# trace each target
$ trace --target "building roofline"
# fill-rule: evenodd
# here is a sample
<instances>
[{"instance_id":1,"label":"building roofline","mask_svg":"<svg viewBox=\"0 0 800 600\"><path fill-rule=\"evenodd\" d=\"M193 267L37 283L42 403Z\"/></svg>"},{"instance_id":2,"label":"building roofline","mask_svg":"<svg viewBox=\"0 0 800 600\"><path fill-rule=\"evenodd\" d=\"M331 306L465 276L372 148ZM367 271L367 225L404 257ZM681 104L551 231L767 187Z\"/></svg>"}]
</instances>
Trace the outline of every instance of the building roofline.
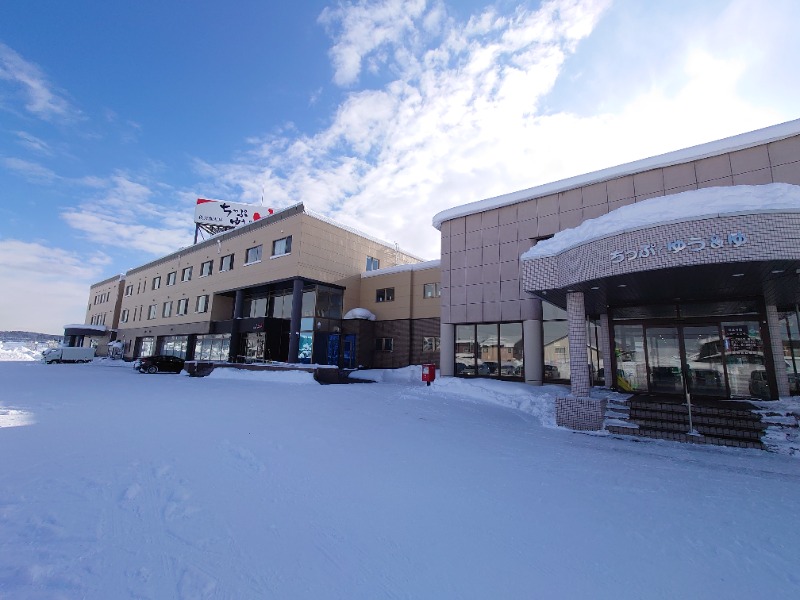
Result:
<instances>
[{"instance_id":1,"label":"building roofline","mask_svg":"<svg viewBox=\"0 0 800 600\"><path fill-rule=\"evenodd\" d=\"M436 229L440 229L443 222L466 216L515 204L584 186L648 170L666 167L736 151L776 141L800 134L800 118L783 123L694 146L588 173L514 192L457 206L437 213L431 221Z\"/></svg>"},{"instance_id":2,"label":"building roofline","mask_svg":"<svg viewBox=\"0 0 800 600\"><path fill-rule=\"evenodd\" d=\"M364 272L361 274L361 278L368 278L377 276L397 273L411 271L419 271L440 268L441 262L440 258L433 260L417 263L413 263L400 265Z\"/></svg>"},{"instance_id":3,"label":"building roofline","mask_svg":"<svg viewBox=\"0 0 800 600\"><path fill-rule=\"evenodd\" d=\"M192 245L180 248L170 253L128 270L123 276L131 276L170 260L184 253L195 251L214 244L218 241L246 233L298 214L302 214L329 224L333 226L383 246L389 249L398 251L410 257L421 261L422 259L404 250L397 245L381 240L349 226L340 223L319 213L306 208L303 202L298 202L251 223L213 235L207 239Z\"/></svg>"},{"instance_id":4,"label":"building roofline","mask_svg":"<svg viewBox=\"0 0 800 600\"><path fill-rule=\"evenodd\" d=\"M90 289L100 286L110 284L108 283L124 281L126 277L125 273L121 273L108 278L97 283L91 284Z\"/></svg>"}]
</instances>

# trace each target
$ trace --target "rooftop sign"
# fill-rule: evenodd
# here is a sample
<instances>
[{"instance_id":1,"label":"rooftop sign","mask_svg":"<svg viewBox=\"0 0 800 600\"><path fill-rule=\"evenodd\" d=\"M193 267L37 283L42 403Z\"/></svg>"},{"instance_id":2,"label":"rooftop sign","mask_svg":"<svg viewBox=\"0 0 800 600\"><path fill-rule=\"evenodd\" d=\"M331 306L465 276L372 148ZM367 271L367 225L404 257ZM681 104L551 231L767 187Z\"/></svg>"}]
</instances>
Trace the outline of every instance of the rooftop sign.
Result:
<instances>
[{"instance_id":1,"label":"rooftop sign","mask_svg":"<svg viewBox=\"0 0 800 600\"><path fill-rule=\"evenodd\" d=\"M224 228L230 228L251 223L272 214L274 209L259 206L204 199L197 199L194 222L199 225L216 226Z\"/></svg>"}]
</instances>

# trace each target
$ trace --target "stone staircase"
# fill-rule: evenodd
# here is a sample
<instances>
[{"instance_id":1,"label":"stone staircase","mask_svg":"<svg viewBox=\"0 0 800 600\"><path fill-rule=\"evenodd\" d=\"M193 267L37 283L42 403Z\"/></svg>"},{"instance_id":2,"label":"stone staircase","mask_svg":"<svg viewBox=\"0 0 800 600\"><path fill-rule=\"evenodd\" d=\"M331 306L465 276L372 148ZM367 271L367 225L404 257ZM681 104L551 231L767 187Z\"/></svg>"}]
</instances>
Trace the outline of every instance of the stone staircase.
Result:
<instances>
[{"instance_id":1,"label":"stone staircase","mask_svg":"<svg viewBox=\"0 0 800 600\"><path fill-rule=\"evenodd\" d=\"M675 399L643 396L633 396L624 402L610 401L606 405L605 430L612 434L663 439L688 443L709 444L745 448L768 449L761 440L771 423L764 422L757 406L745 401L729 401L701 400L692 403L692 421L695 433L689 433L689 418L687 405Z\"/></svg>"}]
</instances>

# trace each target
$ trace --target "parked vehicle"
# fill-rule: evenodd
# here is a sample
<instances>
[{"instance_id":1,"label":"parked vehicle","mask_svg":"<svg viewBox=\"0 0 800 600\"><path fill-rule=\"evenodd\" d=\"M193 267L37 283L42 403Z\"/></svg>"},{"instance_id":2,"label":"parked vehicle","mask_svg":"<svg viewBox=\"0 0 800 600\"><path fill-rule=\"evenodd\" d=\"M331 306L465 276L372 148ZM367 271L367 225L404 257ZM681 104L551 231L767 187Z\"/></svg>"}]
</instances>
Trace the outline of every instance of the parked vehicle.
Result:
<instances>
[{"instance_id":1,"label":"parked vehicle","mask_svg":"<svg viewBox=\"0 0 800 600\"><path fill-rule=\"evenodd\" d=\"M545 382L546 381L556 380L560 378L560 373L558 368L554 365L545 364L543 373Z\"/></svg>"},{"instance_id":2,"label":"parked vehicle","mask_svg":"<svg viewBox=\"0 0 800 600\"><path fill-rule=\"evenodd\" d=\"M90 347L59 347L43 350L43 359L46 364L57 363L87 363L92 361L95 356L95 349Z\"/></svg>"},{"instance_id":3,"label":"parked vehicle","mask_svg":"<svg viewBox=\"0 0 800 600\"><path fill-rule=\"evenodd\" d=\"M185 361L178 357L166 355L157 355L140 358L134 365L141 373L155 374L160 372L179 373L183 370Z\"/></svg>"}]
</instances>

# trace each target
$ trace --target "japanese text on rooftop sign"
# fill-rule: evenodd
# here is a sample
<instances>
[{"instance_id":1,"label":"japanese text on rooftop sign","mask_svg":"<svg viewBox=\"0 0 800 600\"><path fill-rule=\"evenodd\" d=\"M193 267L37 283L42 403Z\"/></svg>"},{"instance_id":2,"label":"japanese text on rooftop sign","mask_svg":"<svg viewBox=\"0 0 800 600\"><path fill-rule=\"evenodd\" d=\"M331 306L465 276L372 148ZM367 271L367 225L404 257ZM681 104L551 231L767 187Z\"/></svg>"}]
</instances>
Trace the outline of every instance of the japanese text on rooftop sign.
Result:
<instances>
[{"instance_id":1,"label":"japanese text on rooftop sign","mask_svg":"<svg viewBox=\"0 0 800 600\"><path fill-rule=\"evenodd\" d=\"M612 264L618 264L624 261L631 261L648 258L661 254L679 254L685 252L700 252L720 249L727 245L736 249L747 243L747 235L742 232L728 233L727 238L720 235L713 235L708 238L694 237L670 240L660 245L653 243L641 244L637 249L617 250L610 252L610 260Z\"/></svg>"},{"instance_id":2,"label":"japanese text on rooftop sign","mask_svg":"<svg viewBox=\"0 0 800 600\"><path fill-rule=\"evenodd\" d=\"M198 199L195 211L195 223L228 227L234 227L256 221L273 213L272 209L266 207L202 199Z\"/></svg>"}]
</instances>

